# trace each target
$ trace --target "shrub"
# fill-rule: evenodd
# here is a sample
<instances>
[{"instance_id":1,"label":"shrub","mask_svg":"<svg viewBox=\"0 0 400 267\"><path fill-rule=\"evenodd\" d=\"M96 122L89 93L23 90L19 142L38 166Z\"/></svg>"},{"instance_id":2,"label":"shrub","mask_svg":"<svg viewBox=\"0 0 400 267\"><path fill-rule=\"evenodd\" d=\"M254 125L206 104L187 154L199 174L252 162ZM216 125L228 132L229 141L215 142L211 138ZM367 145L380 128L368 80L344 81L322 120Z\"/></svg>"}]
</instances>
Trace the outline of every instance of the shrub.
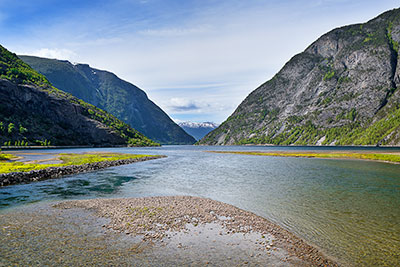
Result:
<instances>
[{"instance_id":1,"label":"shrub","mask_svg":"<svg viewBox=\"0 0 400 267\"><path fill-rule=\"evenodd\" d=\"M28 130L21 125L19 127L19 132L22 134L28 131Z\"/></svg>"},{"instance_id":2,"label":"shrub","mask_svg":"<svg viewBox=\"0 0 400 267\"><path fill-rule=\"evenodd\" d=\"M16 126L12 123L9 123L8 126L8 132L10 135L13 131L15 127Z\"/></svg>"}]
</instances>

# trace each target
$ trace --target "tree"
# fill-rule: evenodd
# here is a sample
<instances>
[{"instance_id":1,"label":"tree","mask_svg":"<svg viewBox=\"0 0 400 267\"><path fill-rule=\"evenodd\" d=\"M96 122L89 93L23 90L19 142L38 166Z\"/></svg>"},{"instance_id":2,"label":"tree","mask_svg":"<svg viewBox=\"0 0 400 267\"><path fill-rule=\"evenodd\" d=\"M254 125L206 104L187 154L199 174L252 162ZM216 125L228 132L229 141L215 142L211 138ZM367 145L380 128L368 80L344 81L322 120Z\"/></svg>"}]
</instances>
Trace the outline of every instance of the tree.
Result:
<instances>
[{"instance_id":1,"label":"tree","mask_svg":"<svg viewBox=\"0 0 400 267\"><path fill-rule=\"evenodd\" d=\"M8 126L8 133L11 134L15 127L16 126L12 123L9 123Z\"/></svg>"},{"instance_id":2,"label":"tree","mask_svg":"<svg viewBox=\"0 0 400 267\"><path fill-rule=\"evenodd\" d=\"M19 132L22 134L28 131L28 130L21 125L19 127Z\"/></svg>"}]
</instances>

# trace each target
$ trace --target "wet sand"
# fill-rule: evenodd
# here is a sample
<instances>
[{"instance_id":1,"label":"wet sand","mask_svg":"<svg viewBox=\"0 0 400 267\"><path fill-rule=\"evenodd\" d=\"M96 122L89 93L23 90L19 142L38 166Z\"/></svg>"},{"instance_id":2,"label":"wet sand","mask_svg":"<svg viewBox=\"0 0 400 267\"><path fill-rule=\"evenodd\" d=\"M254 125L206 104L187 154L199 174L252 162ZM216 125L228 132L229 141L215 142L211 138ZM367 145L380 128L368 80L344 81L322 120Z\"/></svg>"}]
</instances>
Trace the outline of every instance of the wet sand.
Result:
<instances>
[{"instance_id":1,"label":"wet sand","mask_svg":"<svg viewBox=\"0 0 400 267\"><path fill-rule=\"evenodd\" d=\"M153 265L157 266L168 265L206 265L229 266L234 265L267 266L334 266L338 265L315 248L289 232L261 217L230 205L209 199L186 196L152 197L146 198L78 200L53 203L43 203L7 210L0 213L0 265L20 264L40 265L44 263L62 265L133 265L140 266Z\"/></svg>"}]
</instances>

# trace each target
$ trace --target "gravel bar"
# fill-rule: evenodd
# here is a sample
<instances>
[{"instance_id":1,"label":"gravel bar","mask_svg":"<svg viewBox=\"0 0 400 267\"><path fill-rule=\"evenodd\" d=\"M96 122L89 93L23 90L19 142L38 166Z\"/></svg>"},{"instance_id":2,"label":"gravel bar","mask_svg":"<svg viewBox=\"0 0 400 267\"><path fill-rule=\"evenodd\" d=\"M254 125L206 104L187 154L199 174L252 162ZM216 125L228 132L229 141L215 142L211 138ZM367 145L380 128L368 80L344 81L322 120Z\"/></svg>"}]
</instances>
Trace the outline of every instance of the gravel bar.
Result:
<instances>
[{"instance_id":1,"label":"gravel bar","mask_svg":"<svg viewBox=\"0 0 400 267\"><path fill-rule=\"evenodd\" d=\"M172 196L170 197L157 197L109 199L74 200L57 203L53 207L64 209L81 209L90 211L100 218L106 218L110 221L103 225L103 228L122 234L136 237L140 236L145 243L158 242L173 242L176 233L186 233L186 240L193 238L197 228L199 233L208 230L212 237L231 238L238 234L242 236L258 235L259 238L251 239L261 247L267 257L274 255L279 258L279 265L268 260L264 263L281 266L339 266L336 262L326 256L320 251L303 240L279 226L255 214L221 202L205 198L189 196ZM244 264L253 262L253 258L249 257L250 261L245 261ZM218 232L212 232L212 228L219 229ZM177 247L185 247L180 242Z\"/></svg>"}]
</instances>

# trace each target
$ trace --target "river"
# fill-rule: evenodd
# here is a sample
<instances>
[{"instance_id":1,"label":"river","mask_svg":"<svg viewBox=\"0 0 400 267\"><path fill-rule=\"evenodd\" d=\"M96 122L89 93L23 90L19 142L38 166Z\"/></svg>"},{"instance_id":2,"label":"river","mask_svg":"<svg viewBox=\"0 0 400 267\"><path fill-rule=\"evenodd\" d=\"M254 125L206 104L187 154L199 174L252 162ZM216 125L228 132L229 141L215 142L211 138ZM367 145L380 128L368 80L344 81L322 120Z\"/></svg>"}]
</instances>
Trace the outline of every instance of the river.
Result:
<instances>
[{"instance_id":1,"label":"river","mask_svg":"<svg viewBox=\"0 0 400 267\"><path fill-rule=\"evenodd\" d=\"M102 151L147 154L160 154L169 156L165 158L110 168L94 172L75 175L58 179L0 188L0 209L7 210L34 202L70 199L189 195L205 197L224 202L255 213L280 225L318 247L327 254L351 265L400 265L400 165L368 161L354 160L295 158L206 153L207 150L260 151L326 150L331 151L345 150L358 151L387 151L400 152L399 148L293 147L268 147L242 146L238 147L178 146L164 146L156 148L100 148L86 149L29 150L23 152L44 152L61 153L91 151Z\"/></svg>"}]
</instances>

